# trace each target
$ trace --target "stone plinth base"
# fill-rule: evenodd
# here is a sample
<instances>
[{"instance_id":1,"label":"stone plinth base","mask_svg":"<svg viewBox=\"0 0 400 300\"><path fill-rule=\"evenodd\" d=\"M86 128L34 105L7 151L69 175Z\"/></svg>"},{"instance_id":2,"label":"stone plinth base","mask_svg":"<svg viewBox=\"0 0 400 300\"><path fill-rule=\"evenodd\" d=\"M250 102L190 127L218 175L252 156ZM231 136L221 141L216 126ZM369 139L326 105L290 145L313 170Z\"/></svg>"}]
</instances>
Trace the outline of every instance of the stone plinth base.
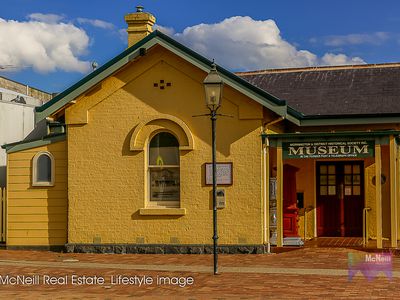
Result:
<instances>
[{"instance_id":1,"label":"stone plinth base","mask_svg":"<svg viewBox=\"0 0 400 300\"><path fill-rule=\"evenodd\" d=\"M184 245L162 244L66 244L65 246L67 253L104 253L127 254L213 254L213 245ZM267 245L220 245L218 248L218 253L229 254L262 254L267 253Z\"/></svg>"}]
</instances>

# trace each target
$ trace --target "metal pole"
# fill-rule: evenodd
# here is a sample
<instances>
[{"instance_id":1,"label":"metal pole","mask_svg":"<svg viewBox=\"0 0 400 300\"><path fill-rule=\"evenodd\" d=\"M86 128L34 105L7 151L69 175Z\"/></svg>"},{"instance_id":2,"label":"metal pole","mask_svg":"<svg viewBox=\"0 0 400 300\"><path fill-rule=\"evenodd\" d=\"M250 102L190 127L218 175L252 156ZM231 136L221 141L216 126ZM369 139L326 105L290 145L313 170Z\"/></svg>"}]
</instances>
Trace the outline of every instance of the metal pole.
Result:
<instances>
[{"instance_id":1,"label":"metal pole","mask_svg":"<svg viewBox=\"0 0 400 300\"><path fill-rule=\"evenodd\" d=\"M213 242L214 250L213 248L214 262L214 275L218 274L218 244L217 221L217 206L216 199L217 191L217 187L216 156L216 110L211 110L212 132L212 161L213 183Z\"/></svg>"}]
</instances>

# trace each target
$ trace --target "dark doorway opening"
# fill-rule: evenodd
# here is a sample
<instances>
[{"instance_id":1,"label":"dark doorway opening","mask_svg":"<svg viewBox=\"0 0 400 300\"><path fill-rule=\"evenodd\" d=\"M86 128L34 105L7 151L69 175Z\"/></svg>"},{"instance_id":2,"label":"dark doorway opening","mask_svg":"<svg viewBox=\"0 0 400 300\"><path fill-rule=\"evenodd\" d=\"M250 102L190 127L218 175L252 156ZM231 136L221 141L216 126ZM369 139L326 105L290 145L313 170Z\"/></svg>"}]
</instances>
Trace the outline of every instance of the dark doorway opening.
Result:
<instances>
[{"instance_id":1,"label":"dark doorway opening","mask_svg":"<svg viewBox=\"0 0 400 300\"><path fill-rule=\"evenodd\" d=\"M317 166L316 174L317 178L316 182L317 208L317 232L318 236L347 237L362 236L362 215L364 204L364 168L363 161L343 161L339 162L317 162Z\"/></svg>"}]
</instances>

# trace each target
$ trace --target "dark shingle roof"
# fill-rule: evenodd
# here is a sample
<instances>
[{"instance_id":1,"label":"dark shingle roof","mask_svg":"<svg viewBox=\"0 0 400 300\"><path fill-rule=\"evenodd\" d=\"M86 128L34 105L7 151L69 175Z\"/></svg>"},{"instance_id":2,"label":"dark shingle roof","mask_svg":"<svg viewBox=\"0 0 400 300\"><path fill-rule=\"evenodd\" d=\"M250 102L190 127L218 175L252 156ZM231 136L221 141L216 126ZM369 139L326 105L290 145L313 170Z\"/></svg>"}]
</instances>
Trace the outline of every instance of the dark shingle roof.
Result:
<instances>
[{"instance_id":1,"label":"dark shingle roof","mask_svg":"<svg viewBox=\"0 0 400 300\"><path fill-rule=\"evenodd\" d=\"M371 114L400 113L400 64L381 64L379 65L369 65L313 68L280 70L271 70L236 73L241 77L256 86L281 99L287 100L289 106L306 115L330 115L353 114Z\"/></svg>"}]
</instances>

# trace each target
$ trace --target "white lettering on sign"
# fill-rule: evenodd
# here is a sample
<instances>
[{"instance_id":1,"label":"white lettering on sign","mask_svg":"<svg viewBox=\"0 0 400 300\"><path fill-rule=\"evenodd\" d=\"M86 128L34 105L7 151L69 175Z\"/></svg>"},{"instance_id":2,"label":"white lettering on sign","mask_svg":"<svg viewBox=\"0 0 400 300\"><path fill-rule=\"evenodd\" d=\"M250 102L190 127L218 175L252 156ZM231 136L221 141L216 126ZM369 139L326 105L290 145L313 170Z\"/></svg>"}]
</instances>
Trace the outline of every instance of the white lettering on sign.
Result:
<instances>
[{"instance_id":1,"label":"white lettering on sign","mask_svg":"<svg viewBox=\"0 0 400 300\"><path fill-rule=\"evenodd\" d=\"M318 158L341 157L362 157L373 156L373 142L361 141L347 142L326 142L304 143L284 143L283 147L285 152L286 152L285 157L288 158Z\"/></svg>"}]
</instances>

